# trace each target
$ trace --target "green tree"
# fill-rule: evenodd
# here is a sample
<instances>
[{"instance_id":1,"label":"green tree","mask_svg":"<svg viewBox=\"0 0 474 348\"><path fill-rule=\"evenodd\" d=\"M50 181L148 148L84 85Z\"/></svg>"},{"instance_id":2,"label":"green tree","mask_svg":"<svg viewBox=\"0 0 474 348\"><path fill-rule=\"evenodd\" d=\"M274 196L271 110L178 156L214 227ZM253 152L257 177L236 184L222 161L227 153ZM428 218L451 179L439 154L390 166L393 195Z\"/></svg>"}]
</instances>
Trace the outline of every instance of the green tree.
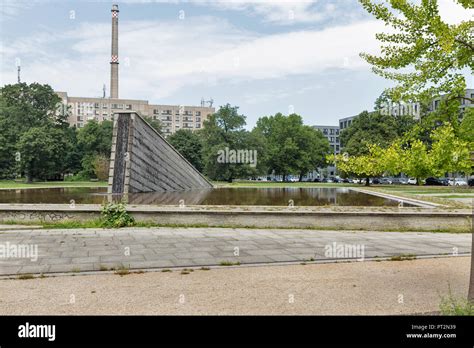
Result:
<instances>
[{"instance_id":1,"label":"green tree","mask_svg":"<svg viewBox=\"0 0 474 348\"><path fill-rule=\"evenodd\" d=\"M468 143L469 150L472 152L474 151L474 108L468 108L465 113L462 121L459 128L459 136L460 138Z\"/></svg>"},{"instance_id":2,"label":"green tree","mask_svg":"<svg viewBox=\"0 0 474 348\"><path fill-rule=\"evenodd\" d=\"M430 155L433 162L433 170L436 176L441 176L447 173L459 173L470 174L472 167L468 142L461 139L455 135L453 127L450 123L446 123L432 132L433 143Z\"/></svg>"},{"instance_id":3,"label":"green tree","mask_svg":"<svg viewBox=\"0 0 474 348\"><path fill-rule=\"evenodd\" d=\"M369 150L368 144L378 144L382 147L386 147L397 137L399 132L396 118L390 115L379 112L370 112L364 111L355 118L350 126L342 131L340 136L341 144L343 147L343 151L351 155L360 155L367 154Z\"/></svg>"},{"instance_id":4,"label":"green tree","mask_svg":"<svg viewBox=\"0 0 474 348\"><path fill-rule=\"evenodd\" d=\"M404 165L403 172L411 177L416 178L418 184L420 184L421 180L430 176L433 174L433 165L432 160L429 155L427 147L422 141L418 139L413 139L408 148L405 149L403 153L403 161Z\"/></svg>"},{"instance_id":5,"label":"green tree","mask_svg":"<svg viewBox=\"0 0 474 348\"><path fill-rule=\"evenodd\" d=\"M405 167L404 158L403 154L404 154L401 142L398 138L388 147L387 147L382 154L382 168L384 173L392 175L398 175L403 172Z\"/></svg>"},{"instance_id":6,"label":"green tree","mask_svg":"<svg viewBox=\"0 0 474 348\"><path fill-rule=\"evenodd\" d=\"M145 121L149 123L159 134L162 134L162 122L159 120L149 116L144 116Z\"/></svg>"},{"instance_id":7,"label":"green tree","mask_svg":"<svg viewBox=\"0 0 474 348\"><path fill-rule=\"evenodd\" d=\"M466 85L463 70L468 69L472 72L474 68L474 45L472 33L474 21L464 21L458 24L446 24L439 15L437 0L423 0L418 4L411 3L407 0L389 0L384 3L380 3L373 0L359 0L363 7L378 19L384 21L386 25L393 28L394 32L384 33L377 33L376 38L382 43L381 56L364 53L360 55L371 64L375 73L388 79L396 81L397 85L388 91L393 100L430 100L435 96L443 94L449 94L451 98L464 98L464 92ZM466 9L474 7L474 3L470 0L459 1Z\"/></svg>"},{"instance_id":8,"label":"green tree","mask_svg":"<svg viewBox=\"0 0 474 348\"><path fill-rule=\"evenodd\" d=\"M202 141L199 134L199 131L195 132L185 129L180 129L173 134L168 137L167 140L173 147L191 163L197 170L202 171L203 169L203 161L202 156L203 146Z\"/></svg>"},{"instance_id":9,"label":"green tree","mask_svg":"<svg viewBox=\"0 0 474 348\"><path fill-rule=\"evenodd\" d=\"M109 176L109 161L110 159L102 154L96 154L94 158L92 164L93 162L94 173L96 177L100 180L107 180Z\"/></svg>"},{"instance_id":10,"label":"green tree","mask_svg":"<svg viewBox=\"0 0 474 348\"><path fill-rule=\"evenodd\" d=\"M17 145L18 152L20 153L20 163L21 169L25 174L28 182L30 182L35 178L46 180L52 178L59 179L64 170L64 158L68 147L67 140L64 136L64 132L60 129L53 127L43 126L45 127L34 127L22 134Z\"/></svg>"},{"instance_id":11,"label":"green tree","mask_svg":"<svg viewBox=\"0 0 474 348\"><path fill-rule=\"evenodd\" d=\"M275 116L263 117L258 120L254 132L259 137L265 139L267 151L267 170L283 176L284 181L289 174L298 174L301 181L303 175L312 170L325 164L325 157L329 152L329 144L327 140L320 131L308 126L304 125L301 116L294 114L286 116L278 112Z\"/></svg>"},{"instance_id":12,"label":"green tree","mask_svg":"<svg viewBox=\"0 0 474 348\"><path fill-rule=\"evenodd\" d=\"M382 175L385 171L384 154L386 150L375 144L367 144L367 151L363 154L356 156L351 156L347 154L337 155L331 155L327 156L328 162L335 164L340 172L350 175L354 175L358 177L366 179L365 183L366 187L370 185L370 178Z\"/></svg>"},{"instance_id":13,"label":"green tree","mask_svg":"<svg viewBox=\"0 0 474 348\"><path fill-rule=\"evenodd\" d=\"M258 158L262 155L264 151L263 142L252 134L244 129L246 117L238 113L238 107L227 104L220 107L218 111L212 115L204 123L204 128L199 132L202 137L203 152L204 173L214 180L224 180L231 182L236 178L242 178L259 175L261 168L261 162ZM257 159L256 164L248 163L236 163L232 159L232 155L229 159L221 160L221 156L222 152L238 151L240 150L252 154L257 153Z\"/></svg>"},{"instance_id":14,"label":"green tree","mask_svg":"<svg viewBox=\"0 0 474 348\"><path fill-rule=\"evenodd\" d=\"M386 25L393 28L394 32L377 34L377 38L382 44L380 56L364 53L360 55L371 64L375 73L397 82L396 86L390 90L391 97L396 100L417 101L425 102L445 93L444 102L448 104L454 99L471 99L465 97L466 82L463 72L467 70L473 75L474 69L474 38L472 34L474 26L474 21L471 20L452 25L448 24L442 20L439 14L437 0L423 0L418 4L409 3L408 0L389 0L385 4L370 0L359 0L364 8L378 19L383 20ZM474 302L474 252L471 252L471 263L470 282L468 296L469 301ZM466 9L474 9L474 2L470 0L456 0ZM419 150L424 154L421 144L417 144ZM471 250L474 251L474 236Z\"/></svg>"},{"instance_id":15,"label":"green tree","mask_svg":"<svg viewBox=\"0 0 474 348\"><path fill-rule=\"evenodd\" d=\"M82 153L78 145L77 135L78 133L76 127L69 127L65 129L64 135L67 142L67 147L65 150L65 154L63 159L64 165L64 172L67 173L75 174L81 171L82 167L81 163L82 157Z\"/></svg>"},{"instance_id":16,"label":"green tree","mask_svg":"<svg viewBox=\"0 0 474 348\"><path fill-rule=\"evenodd\" d=\"M67 113L65 109L58 107L62 106L61 99L52 89L49 85L18 83L20 84L6 85L0 89L0 177L6 178L7 177L11 178L15 175L18 168L16 159L18 150L17 145L21 136L32 128L37 127L53 127L64 130L68 127L67 121Z\"/></svg>"},{"instance_id":17,"label":"green tree","mask_svg":"<svg viewBox=\"0 0 474 348\"><path fill-rule=\"evenodd\" d=\"M82 167L81 175L87 177L95 177L94 162L97 155L101 155L107 158L110 158L111 145L112 141L113 122L111 121L105 120L100 123L94 120L90 120L84 127L79 130L77 137L79 150L82 155L81 163Z\"/></svg>"}]
</instances>

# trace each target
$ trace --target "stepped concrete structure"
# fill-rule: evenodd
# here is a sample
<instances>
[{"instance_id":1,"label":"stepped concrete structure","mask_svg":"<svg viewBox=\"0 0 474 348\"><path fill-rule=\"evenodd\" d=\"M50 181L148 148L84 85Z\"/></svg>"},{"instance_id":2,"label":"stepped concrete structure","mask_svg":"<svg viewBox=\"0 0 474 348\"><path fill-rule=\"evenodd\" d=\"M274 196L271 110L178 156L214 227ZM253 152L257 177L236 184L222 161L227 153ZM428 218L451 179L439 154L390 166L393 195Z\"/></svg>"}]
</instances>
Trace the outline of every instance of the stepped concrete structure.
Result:
<instances>
[{"instance_id":1,"label":"stepped concrete structure","mask_svg":"<svg viewBox=\"0 0 474 348\"><path fill-rule=\"evenodd\" d=\"M122 194L148 192L181 191L196 189L210 189L214 186L175 149L150 125L137 112L122 112L114 115L114 124L111 155L108 192L112 194Z\"/></svg>"}]
</instances>

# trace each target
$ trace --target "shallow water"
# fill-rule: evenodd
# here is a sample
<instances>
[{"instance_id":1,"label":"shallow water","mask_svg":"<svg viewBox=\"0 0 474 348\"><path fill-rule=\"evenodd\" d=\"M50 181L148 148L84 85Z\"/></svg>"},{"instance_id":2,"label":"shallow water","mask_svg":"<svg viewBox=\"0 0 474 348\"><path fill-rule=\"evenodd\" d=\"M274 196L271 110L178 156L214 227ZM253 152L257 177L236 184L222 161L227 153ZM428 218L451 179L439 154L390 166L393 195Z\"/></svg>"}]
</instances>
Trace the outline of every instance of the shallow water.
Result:
<instances>
[{"instance_id":1,"label":"shallow water","mask_svg":"<svg viewBox=\"0 0 474 348\"><path fill-rule=\"evenodd\" d=\"M128 195L128 203L133 204L176 205L182 203L189 205L249 205L288 206L291 199L296 206L398 206L397 201L355 191L345 188L216 188L216 189L179 192L140 193ZM72 202L79 204L100 204L107 200L106 187L99 188L50 188L34 189L0 190L0 203L59 203L68 204ZM121 197L114 196L117 200ZM410 206L408 203L403 206Z\"/></svg>"}]
</instances>

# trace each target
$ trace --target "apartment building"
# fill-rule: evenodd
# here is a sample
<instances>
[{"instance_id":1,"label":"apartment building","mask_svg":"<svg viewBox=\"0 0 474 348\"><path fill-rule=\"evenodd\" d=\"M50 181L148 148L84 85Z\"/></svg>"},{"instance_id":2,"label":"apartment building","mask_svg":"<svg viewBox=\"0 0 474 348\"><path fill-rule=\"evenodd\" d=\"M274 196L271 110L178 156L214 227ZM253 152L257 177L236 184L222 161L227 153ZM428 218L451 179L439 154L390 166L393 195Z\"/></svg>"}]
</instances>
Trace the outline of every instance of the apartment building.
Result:
<instances>
[{"instance_id":1,"label":"apartment building","mask_svg":"<svg viewBox=\"0 0 474 348\"><path fill-rule=\"evenodd\" d=\"M65 92L57 92L68 109L68 121L70 125L81 129L88 121L93 120L100 122L113 119L113 114L122 111L134 111L139 113L143 116L161 121L163 133L166 137L180 129L187 129L192 130L201 129L205 120L215 112L215 108L203 106L165 105L150 104L147 100L124 99L102 98L76 97L71 97Z\"/></svg>"}]
</instances>

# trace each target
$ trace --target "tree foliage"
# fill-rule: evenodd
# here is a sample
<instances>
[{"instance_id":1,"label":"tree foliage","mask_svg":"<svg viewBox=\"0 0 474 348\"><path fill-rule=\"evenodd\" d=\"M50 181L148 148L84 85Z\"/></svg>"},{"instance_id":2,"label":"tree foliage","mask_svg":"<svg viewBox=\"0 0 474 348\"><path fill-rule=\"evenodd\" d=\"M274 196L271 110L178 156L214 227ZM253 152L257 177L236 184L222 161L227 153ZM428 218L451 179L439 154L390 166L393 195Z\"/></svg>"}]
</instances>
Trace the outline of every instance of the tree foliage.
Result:
<instances>
[{"instance_id":1,"label":"tree foliage","mask_svg":"<svg viewBox=\"0 0 474 348\"><path fill-rule=\"evenodd\" d=\"M278 175L283 175L284 179L290 174L296 174L300 176L300 181L304 174L325 164L325 157L329 152L329 144L327 140L320 131L308 126L304 125L301 116L294 114L286 116L278 112L275 116L263 117L258 120L254 131L257 136L265 139L268 156L267 166L269 172L273 172Z\"/></svg>"},{"instance_id":2,"label":"tree foliage","mask_svg":"<svg viewBox=\"0 0 474 348\"><path fill-rule=\"evenodd\" d=\"M48 85L19 83L5 86L0 89L0 177L9 178L19 175L26 170L30 180L35 176L39 176L44 179L60 176L65 167L64 162L57 159L60 151L64 157L71 147L70 138L67 133L67 113L61 112L61 99ZM39 147L36 151L35 146Z\"/></svg>"},{"instance_id":3,"label":"tree foliage","mask_svg":"<svg viewBox=\"0 0 474 348\"><path fill-rule=\"evenodd\" d=\"M262 140L256 137L254 133L251 133L244 129L246 117L238 113L238 107L227 104L220 107L219 110L204 122L204 128L199 132L202 137L203 148L204 173L214 180L225 180L231 182L236 178L248 177L255 176L261 173L265 149ZM234 163L231 161L219 161L219 153L227 149L234 151L255 151L257 155L257 161L255 167L249 163Z\"/></svg>"},{"instance_id":4,"label":"tree foliage","mask_svg":"<svg viewBox=\"0 0 474 348\"><path fill-rule=\"evenodd\" d=\"M371 0L359 0L363 7L376 18L383 21L393 31L376 34L376 38L382 43L380 56L362 52L361 56L369 63L376 74L397 82L397 86L389 90L389 94L396 100L430 100L435 96L443 94L450 94L453 98L464 96L464 90L466 86L463 69L474 70L474 45L472 33L474 25L474 20L464 21L458 24L449 24L443 21L439 13L437 0L422 0L418 3L412 3L407 0L389 0L384 3ZM474 6L472 0L458 0L466 9Z\"/></svg>"},{"instance_id":5,"label":"tree foliage","mask_svg":"<svg viewBox=\"0 0 474 348\"><path fill-rule=\"evenodd\" d=\"M203 169L203 160L202 156L203 146L201 138L198 133L193 131L184 129L180 129L173 134L168 137L167 140L173 147L191 163L197 170L202 171Z\"/></svg>"},{"instance_id":6,"label":"tree foliage","mask_svg":"<svg viewBox=\"0 0 474 348\"><path fill-rule=\"evenodd\" d=\"M404 115L394 116L380 112L381 111L371 112L364 111L355 118L350 126L342 131L340 137L344 151L351 155L360 155L368 153L368 144L378 144L382 147L386 147L395 139L410 130L415 123L412 116L408 115Z\"/></svg>"},{"instance_id":7,"label":"tree foliage","mask_svg":"<svg viewBox=\"0 0 474 348\"><path fill-rule=\"evenodd\" d=\"M102 156L106 158L110 158L110 154L112 141L113 121L105 120L100 123L94 120L91 120L82 128L78 131L77 140L78 141L77 146L82 155L81 166L82 164L81 176L88 177L96 177L94 162L97 156Z\"/></svg>"},{"instance_id":8,"label":"tree foliage","mask_svg":"<svg viewBox=\"0 0 474 348\"><path fill-rule=\"evenodd\" d=\"M404 173L411 177L416 178L418 183L423 179L432 176L442 176L446 173L459 173L470 174L472 167L468 142L455 135L454 129L449 122L431 132L431 149L423 142L417 138L406 139L398 138L387 147L383 148L376 144L368 144L366 153L354 157L347 154L328 156L328 161L335 164L340 171L346 174L369 178L384 174L393 175Z\"/></svg>"}]
</instances>

